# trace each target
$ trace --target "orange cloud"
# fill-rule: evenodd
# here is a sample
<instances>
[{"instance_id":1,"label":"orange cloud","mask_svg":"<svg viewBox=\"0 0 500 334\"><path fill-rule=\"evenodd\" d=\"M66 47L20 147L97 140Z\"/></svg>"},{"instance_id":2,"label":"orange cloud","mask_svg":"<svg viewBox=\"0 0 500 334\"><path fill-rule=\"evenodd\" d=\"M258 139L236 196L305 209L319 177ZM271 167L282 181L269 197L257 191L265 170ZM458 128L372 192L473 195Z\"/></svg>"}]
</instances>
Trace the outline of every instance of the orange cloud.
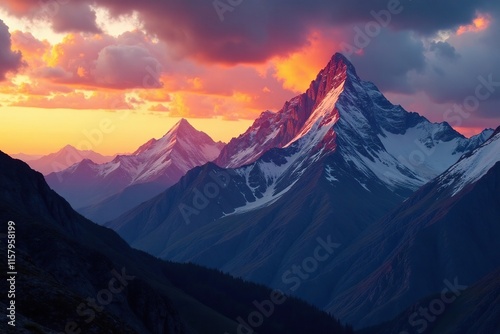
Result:
<instances>
[{"instance_id":1,"label":"orange cloud","mask_svg":"<svg viewBox=\"0 0 500 334\"><path fill-rule=\"evenodd\" d=\"M63 94L59 93L52 96L28 96L18 102L11 104L15 106L56 109L58 108L73 109L117 109L117 106L123 107L132 108L126 101L125 94L119 93L93 92L86 94L82 92L70 92L72 93Z\"/></svg>"},{"instance_id":2,"label":"orange cloud","mask_svg":"<svg viewBox=\"0 0 500 334\"><path fill-rule=\"evenodd\" d=\"M152 89L148 90L142 90L138 92L138 96L141 98L145 100L157 102L167 102L171 101L171 97L169 93L166 89Z\"/></svg>"},{"instance_id":3,"label":"orange cloud","mask_svg":"<svg viewBox=\"0 0 500 334\"><path fill-rule=\"evenodd\" d=\"M283 103L294 95L275 75L274 65L260 66L242 64L230 67L221 65L208 66L186 59L177 59L170 56L163 43L152 39L139 31L127 32L117 37L104 34L90 34L68 33L60 43L53 45L35 38L32 34L18 31L14 35L15 44L26 56L29 67L23 72L30 81L8 88L9 93L18 96L9 100L21 106L56 108L95 109L106 108L108 99L104 93L131 92L148 104L144 107L153 106L164 112L160 104L173 114L185 117L225 117L231 119L241 118L252 119L266 109L279 109ZM161 82L163 86L159 88L150 85L143 90L145 77L148 83ZM77 93L67 94L75 90L95 91L92 96ZM137 59L158 60L152 64L141 63ZM172 93L183 97L172 102ZM318 60L318 68L323 67L323 60ZM312 56L317 56L318 52L313 52ZM318 47L322 41L316 41Z\"/></svg>"},{"instance_id":4,"label":"orange cloud","mask_svg":"<svg viewBox=\"0 0 500 334\"><path fill-rule=\"evenodd\" d=\"M297 92L303 92L309 87L310 83L316 76L319 71L323 68L337 48L338 43L331 37L337 35L333 32L322 33L318 32L312 32L308 39L308 44L301 49L284 58L278 58L271 60L275 68L275 77L283 83L284 88Z\"/></svg>"},{"instance_id":5,"label":"orange cloud","mask_svg":"<svg viewBox=\"0 0 500 334\"><path fill-rule=\"evenodd\" d=\"M457 31L457 35L461 35L467 32L479 32L484 30L488 28L490 24L491 20L491 19L488 15L480 14L473 20L471 24L463 26L460 26Z\"/></svg>"},{"instance_id":6,"label":"orange cloud","mask_svg":"<svg viewBox=\"0 0 500 334\"><path fill-rule=\"evenodd\" d=\"M231 96L204 95L193 93L186 93L180 92L172 94L172 100L169 104L169 116L175 117L198 118L209 118L220 117L224 119L254 119L262 110L253 108L250 106L252 98L248 95L240 92L236 92Z\"/></svg>"},{"instance_id":7,"label":"orange cloud","mask_svg":"<svg viewBox=\"0 0 500 334\"><path fill-rule=\"evenodd\" d=\"M29 32L23 32L16 30L11 35L13 49L22 51L23 60L27 63L28 68L34 68L44 66L43 58L46 57L51 47L49 42L45 40L41 41L37 39Z\"/></svg>"},{"instance_id":8,"label":"orange cloud","mask_svg":"<svg viewBox=\"0 0 500 334\"><path fill-rule=\"evenodd\" d=\"M131 31L115 37L105 34L94 34L68 33L60 43L51 46L45 41L38 41L29 33L17 33L15 37L20 49L28 55L32 76L53 83L71 85L77 88L107 88L124 90L129 89L148 89L161 87L162 63L165 57L165 45L152 40L141 31Z\"/></svg>"},{"instance_id":9,"label":"orange cloud","mask_svg":"<svg viewBox=\"0 0 500 334\"><path fill-rule=\"evenodd\" d=\"M71 88L64 86L60 85L56 85L44 83L42 85L39 81L34 81L30 83L22 83L17 86L18 90L14 93L28 95L32 95L47 96L53 93L69 93L73 91Z\"/></svg>"}]
</instances>

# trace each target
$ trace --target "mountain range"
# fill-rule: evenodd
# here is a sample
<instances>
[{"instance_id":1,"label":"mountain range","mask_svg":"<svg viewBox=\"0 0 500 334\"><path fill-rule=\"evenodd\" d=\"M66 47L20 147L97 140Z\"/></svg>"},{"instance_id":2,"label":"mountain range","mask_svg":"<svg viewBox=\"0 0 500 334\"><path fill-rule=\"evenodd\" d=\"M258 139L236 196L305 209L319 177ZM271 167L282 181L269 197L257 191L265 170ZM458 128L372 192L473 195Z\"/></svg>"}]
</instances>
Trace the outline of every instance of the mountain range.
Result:
<instances>
[{"instance_id":1,"label":"mountain range","mask_svg":"<svg viewBox=\"0 0 500 334\"><path fill-rule=\"evenodd\" d=\"M194 167L202 165L217 158L224 143L215 142L206 134L193 128L185 119L182 119L160 139L151 139L129 155L118 155L112 161L102 164L86 159L62 171L52 173L46 176L47 183L67 200L77 209L88 217L100 221L101 214L108 215L112 213L116 215L152 197L177 182L186 172ZM99 204L104 201L105 205Z\"/></svg>"},{"instance_id":2,"label":"mountain range","mask_svg":"<svg viewBox=\"0 0 500 334\"><path fill-rule=\"evenodd\" d=\"M39 154L32 154L19 153L15 154L10 154L11 157L17 159L21 160L25 162L33 160L38 159L44 156L45 155Z\"/></svg>"},{"instance_id":3,"label":"mountain range","mask_svg":"<svg viewBox=\"0 0 500 334\"><path fill-rule=\"evenodd\" d=\"M245 133L232 140L225 146L221 143L214 143L207 135L197 132L186 120L182 120L159 141L152 139L130 156L119 156L107 164L99 165L86 160L66 170L47 176L47 182L70 202L80 213L101 224L116 218L121 214L160 193L180 179L188 170L212 160L221 167L230 168L251 164L271 149L295 147L298 151L295 155L304 164L303 157L318 154L315 158L329 154L336 143L337 132L331 129L334 123L347 134L356 132L359 125L367 130L366 138L351 138L345 135L340 140L355 140L357 147L349 148L355 156L361 146L380 151L374 165L369 161L363 161L369 154L353 160L373 172L385 183L403 183L389 186L406 196L443 171L459 158L461 154L475 148L493 132L491 128L468 140L446 124L435 125L415 113L409 113L400 107L390 104L374 85L360 80L351 64L338 53L311 84L307 92L288 101L279 112L264 112ZM342 107L337 108L338 94L344 101ZM355 115L354 110L358 111L359 118L348 120L348 116ZM185 144L176 146L171 144L176 140ZM197 154L203 155L194 159L186 158ZM364 120L366 124L356 124L357 120Z\"/></svg>"},{"instance_id":4,"label":"mountain range","mask_svg":"<svg viewBox=\"0 0 500 334\"><path fill-rule=\"evenodd\" d=\"M40 172L45 175L55 172L58 172L66 169L71 166L80 162L85 159L88 159L100 164L108 162L112 160L115 156L105 156L91 150L79 150L71 145L67 145L55 153L42 156L21 154L13 155L12 157L22 160L30 165L31 168Z\"/></svg>"},{"instance_id":5,"label":"mountain range","mask_svg":"<svg viewBox=\"0 0 500 334\"><path fill-rule=\"evenodd\" d=\"M425 219L413 227L415 207L407 204L415 196L433 186L432 182L450 168L457 168L470 153L476 165L482 165L483 147L493 147L493 161L500 156L494 143L496 137L480 145L494 133L491 128L468 140L445 123L431 123L425 118L390 103L373 83L361 81L350 61L337 53L311 84L307 92L292 99L278 112L264 112L246 132L228 143L215 161L193 169L163 193L105 224L116 231L132 246L164 259L194 263L222 270L233 275L293 293L323 309L341 314L358 328L391 320L404 308L433 292L456 271L468 285L473 283L498 266L497 255L490 242L498 239L498 214L494 211L484 222L486 231L477 224L473 231L481 234L480 242L472 242L468 251L477 257L484 252L490 254L479 262L465 260L454 244L441 250L436 244L452 230L427 238L433 249L422 253L422 261L432 263L433 274L417 273L408 257L417 250L410 247L427 224ZM325 263L317 263L305 273L296 268L318 248L318 239L338 247ZM399 209L412 219L401 233L408 238L395 240L386 233L404 225L400 218L391 220L386 217ZM434 191L422 208L421 216L433 215L431 201L443 209L449 202L451 185L441 185L446 188L444 201L437 201ZM445 272L436 269L442 264L433 258L442 251L445 260L454 262ZM468 237L471 229L454 230L456 239ZM397 267L389 262L398 260L408 266ZM475 211L473 207L460 203L464 211ZM487 210L496 203L487 201L483 208ZM462 225L472 224L462 218Z\"/></svg>"},{"instance_id":6,"label":"mountain range","mask_svg":"<svg viewBox=\"0 0 500 334\"><path fill-rule=\"evenodd\" d=\"M335 54L305 92L287 101L278 112L263 112L247 131L225 145L196 130L185 120L181 120L161 139L152 139L130 155L122 155L102 164L86 159L60 172L45 175L46 182L83 215L115 231L131 246L161 259L190 265L171 264L189 276L196 264L276 289L300 298L354 326L364 333L382 333L419 332L424 327L436 333L495 333L498 329L498 309L492 301L500 294L500 282L495 275L500 267L500 254L497 245L500 234L500 130L487 129L474 137L466 138L446 123L432 123L424 117L389 102L373 83L362 80L351 63L342 54ZM200 284L212 289L204 283L171 273L170 282L190 281L183 286L184 292ZM440 304L444 309L422 319L421 307ZM446 294L438 294L446 288L454 293L456 303ZM199 292L194 298L207 304L206 296ZM93 227L96 233L111 233L103 227ZM481 313L469 314L475 305L481 308ZM222 283L217 290L224 296L226 286ZM105 250L112 259L116 250ZM223 300L229 305L240 300Z\"/></svg>"}]
</instances>

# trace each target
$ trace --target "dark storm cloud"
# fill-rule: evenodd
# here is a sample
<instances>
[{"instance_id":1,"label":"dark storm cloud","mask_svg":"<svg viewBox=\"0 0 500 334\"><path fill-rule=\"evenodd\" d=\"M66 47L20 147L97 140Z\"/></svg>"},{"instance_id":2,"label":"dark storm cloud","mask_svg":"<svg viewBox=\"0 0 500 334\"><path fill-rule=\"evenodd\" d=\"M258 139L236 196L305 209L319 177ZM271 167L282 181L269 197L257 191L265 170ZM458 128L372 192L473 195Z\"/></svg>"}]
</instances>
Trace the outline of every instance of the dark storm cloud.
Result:
<instances>
[{"instance_id":1,"label":"dark storm cloud","mask_svg":"<svg viewBox=\"0 0 500 334\"><path fill-rule=\"evenodd\" d=\"M320 28L325 25L336 26L373 20L372 11L379 12L390 7L401 7L403 11L391 17L390 26L397 29L411 29L420 33L429 34L441 29L454 28L472 21L478 11L494 0L462 0L459 5L455 0L426 1L396 0L355 1L295 0L223 0L217 1L196 0L180 2L176 0L156 1L158 0L129 1L103 0L101 2L118 13L122 13L126 10L137 9L143 19L146 28L172 44L177 45L179 52L209 61L220 61L229 63L246 62L261 62L275 55L283 55L294 50L305 43L310 29ZM226 4L221 15L220 8L218 14L213 5L218 3Z\"/></svg>"},{"instance_id":2,"label":"dark storm cloud","mask_svg":"<svg viewBox=\"0 0 500 334\"><path fill-rule=\"evenodd\" d=\"M435 101L439 103L453 103L462 104L466 101L471 101L479 96L485 96L485 98L479 98L479 105L475 112L478 116L491 117L500 117L500 61L500 45L497 40L500 33L500 22L494 18L487 29L480 32L473 32L458 36L451 37L448 41L461 56L451 62L446 58L439 57L429 60L444 72L440 75L429 71L420 76L414 77L414 87L424 91ZM484 88L478 89L478 85Z\"/></svg>"},{"instance_id":3,"label":"dark storm cloud","mask_svg":"<svg viewBox=\"0 0 500 334\"><path fill-rule=\"evenodd\" d=\"M15 72L23 65L22 56L20 52L11 50L11 37L8 26L0 19L0 81L5 80L5 75L9 72Z\"/></svg>"},{"instance_id":4,"label":"dark storm cloud","mask_svg":"<svg viewBox=\"0 0 500 334\"><path fill-rule=\"evenodd\" d=\"M424 34L430 34L438 30L452 28L471 22L478 11L499 7L497 0L441 0L437 1L425 0L399 0L352 0L348 1L304 0L194 0L187 1L171 0L101 0L96 2L98 6L106 7L116 16L137 11L142 19L147 30L174 46L180 55L186 55L207 61L231 63L246 62L261 62L275 55L284 55L297 49L307 41L307 35L311 29L319 29L323 26L340 26L372 20L372 11L379 12L391 6L400 6L404 9L399 14L391 16L390 27L397 29L409 29ZM15 15L29 15L40 8L40 0L24 0L20 6L18 0L6 0L6 6ZM61 12L68 6L90 2L82 0L62 1L59 7L57 0L47 1Z\"/></svg>"},{"instance_id":5,"label":"dark storm cloud","mask_svg":"<svg viewBox=\"0 0 500 334\"><path fill-rule=\"evenodd\" d=\"M424 53L425 49L423 43L420 39L415 38L414 33L408 32L398 32L385 30L372 40L369 45L364 48L362 55L353 54L351 60L355 66L360 77L365 80L372 81L383 91L388 91L410 93L415 91L408 80L408 76L412 71L421 72L425 69L426 63Z\"/></svg>"},{"instance_id":6,"label":"dark storm cloud","mask_svg":"<svg viewBox=\"0 0 500 334\"><path fill-rule=\"evenodd\" d=\"M481 29L473 28L458 36L453 29L447 41L434 40L435 36L427 36L414 32L383 29L373 37L368 38L369 43L362 48L361 52L352 54L351 59L357 69L359 75L364 79L372 81L383 91L414 96L418 92L422 92L438 105L449 105L468 106L472 111L468 122L472 122L475 117L489 119L500 118L500 47L498 37L500 33L500 15L496 9L486 13L479 13L486 18L487 24ZM346 43L356 46L356 32L350 26L350 32L344 33ZM365 31L365 23L359 23L357 31ZM479 85L479 94L482 98L476 97ZM436 119L442 119L441 115Z\"/></svg>"}]
</instances>

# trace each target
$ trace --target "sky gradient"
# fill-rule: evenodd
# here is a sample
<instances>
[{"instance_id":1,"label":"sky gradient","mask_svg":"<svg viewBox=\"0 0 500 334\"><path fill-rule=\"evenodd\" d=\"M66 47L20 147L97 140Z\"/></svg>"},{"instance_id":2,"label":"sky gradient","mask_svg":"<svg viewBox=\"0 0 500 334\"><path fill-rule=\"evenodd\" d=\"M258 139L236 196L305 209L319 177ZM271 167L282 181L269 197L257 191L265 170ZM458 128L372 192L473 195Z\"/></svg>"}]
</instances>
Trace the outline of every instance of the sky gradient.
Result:
<instances>
[{"instance_id":1,"label":"sky gradient","mask_svg":"<svg viewBox=\"0 0 500 334\"><path fill-rule=\"evenodd\" d=\"M226 141L243 132L263 110L279 110L285 101L302 92L335 52L342 52L353 62L361 78L375 83L392 102L423 115L435 122L446 121L467 136L477 133L484 128L500 126L500 2L492 0L437 1L387 0L364 1L282 0L231 0L209 1L147 0L143 1L115 0L86 1L82 0L4 0L0 5L0 144L7 153L47 154L68 144L106 154L131 152L152 137L161 137L181 117L187 118L195 127L206 132L215 139Z\"/></svg>"}]
</instances>

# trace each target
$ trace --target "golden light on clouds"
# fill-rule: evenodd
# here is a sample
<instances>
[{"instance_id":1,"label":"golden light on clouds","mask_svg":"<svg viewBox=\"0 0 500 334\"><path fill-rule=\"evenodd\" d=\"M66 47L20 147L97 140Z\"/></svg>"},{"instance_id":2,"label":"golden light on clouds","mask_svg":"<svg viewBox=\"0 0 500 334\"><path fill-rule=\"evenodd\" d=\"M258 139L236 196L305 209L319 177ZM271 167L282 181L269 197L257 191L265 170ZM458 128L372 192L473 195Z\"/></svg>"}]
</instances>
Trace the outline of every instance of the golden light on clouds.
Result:
<instances>
[{"instance_id":1,"label":"golden light on clouds","mask_svg":"<svg viewBox=\"0 0 500 334\"><path fill-rule=\"evenodd\" d=\"M471 24L463 26L460 26L457 31L457 35L461 35L467 32L479 32L484 30L488 28L490 24L491 20L491 18L487 15L481 14L475 18Z\"/></svg>"},{"instance_id":2,"label":"golden light on clouds","mask_svg":"<svg viewBox=\"0 0 500 334\"><path fill-rule=\"evenodd\" d=\"M276 70L275 77L282 82L285 88L297 92L304 92L309 86L311 81L315 78L317 74L325 65L332 56L332 50L335 50L336 42L322 33L318 32L312 32L309 37L308 44L301 49L284 58L277 58L272 61Z\"/></svg>"}]
</instances>

